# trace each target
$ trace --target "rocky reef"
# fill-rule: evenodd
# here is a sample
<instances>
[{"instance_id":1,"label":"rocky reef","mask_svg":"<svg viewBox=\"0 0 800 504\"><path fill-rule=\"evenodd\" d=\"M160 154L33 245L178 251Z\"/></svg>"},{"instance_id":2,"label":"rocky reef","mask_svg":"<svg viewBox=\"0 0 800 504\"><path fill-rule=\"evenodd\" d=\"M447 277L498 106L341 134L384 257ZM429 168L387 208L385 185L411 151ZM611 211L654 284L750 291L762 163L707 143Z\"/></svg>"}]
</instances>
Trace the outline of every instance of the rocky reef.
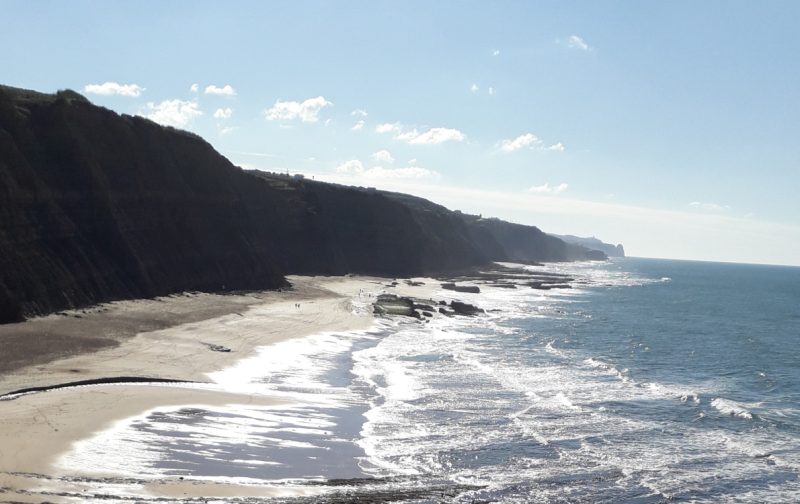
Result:
<instances>
[{"instance_id":1,"label":"rocky reef","mask_svg":"<svg viewBox=\"0 0 800 504\"><path fill-rule=\"evenodd\" d=\"M484 313L484 310L474 305L456 300L451 300L450 302L440 301L434 306L428 303L429 301L391 294L382 294L378 296L373 304L373 313L380 315L394 315L407 316L423 320L426 318L432 318L434 313L450 316L456 315L469 316L475 316Z\"/></svg>"}]
</instances>

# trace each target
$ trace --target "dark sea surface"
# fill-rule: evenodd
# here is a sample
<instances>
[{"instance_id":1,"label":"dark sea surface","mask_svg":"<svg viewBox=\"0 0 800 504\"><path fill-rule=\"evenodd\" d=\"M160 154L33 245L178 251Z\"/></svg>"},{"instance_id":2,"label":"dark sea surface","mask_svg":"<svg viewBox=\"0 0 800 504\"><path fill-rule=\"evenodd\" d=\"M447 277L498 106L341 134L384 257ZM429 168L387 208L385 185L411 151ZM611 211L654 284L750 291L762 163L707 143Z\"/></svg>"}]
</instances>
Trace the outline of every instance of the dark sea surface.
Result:
<instances>
[{"instance_id":1,"label":"dark sea surface","mask_svg":"<svg viewBox=\"0 0 800 504\"><path fill-rule=\"evenodd\" d=\"M127 440L137 447L124 464L139 475L182 475L191 478L319 486L321 494L303 502L336 501L352 495L379 499L406 491L402 502L800 502L800 268L638 259L627 258L610 262L549 265L544 270L573 275L572 289L549 290L484 288L482 293L454 296L487 309L486 317L439 317L427 324L385 319L371 332L320 335L273 345L216 380L231 385L234 376L252 390L284 395L294 405L269 409L174 410L153 413L114 434L115 451ZM84 457L112 449L99 440L84 446Z\"/></svg>"}]
</instances>

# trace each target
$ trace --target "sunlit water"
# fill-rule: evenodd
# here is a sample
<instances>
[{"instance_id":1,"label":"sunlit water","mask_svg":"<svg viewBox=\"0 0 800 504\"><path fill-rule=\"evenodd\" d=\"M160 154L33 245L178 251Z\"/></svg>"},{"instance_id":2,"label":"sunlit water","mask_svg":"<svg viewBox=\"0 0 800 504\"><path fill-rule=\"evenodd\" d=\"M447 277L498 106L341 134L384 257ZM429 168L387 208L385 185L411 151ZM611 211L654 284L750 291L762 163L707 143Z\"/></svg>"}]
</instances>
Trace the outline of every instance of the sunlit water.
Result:
<instances>
[{"instance_id":1,"label":"sunlit water","mask_svg":"<svg viewBox=\"0 0 800 504\"><path fill-rule=\"evenodd\" d=\"M454 483L476 486L452 498L457 502L490 501L517 502L661 502L667 500L706 502L797 502L800 495L800 269L774 267L628 259L605 263L550 265L546 269L576 276L573 290L486 289L480 294L457 294L459 298L487 309L486 317L437 318L428 324L384 318L369 332L318 335L265 347L259 355L211 377L225 388L281 395L291 406L159 410L81 444L64 464L102 467L138 477L184 476L188 478L261 482L357 478L358 488L411 488Z\"/></svg>"}]
</instances>

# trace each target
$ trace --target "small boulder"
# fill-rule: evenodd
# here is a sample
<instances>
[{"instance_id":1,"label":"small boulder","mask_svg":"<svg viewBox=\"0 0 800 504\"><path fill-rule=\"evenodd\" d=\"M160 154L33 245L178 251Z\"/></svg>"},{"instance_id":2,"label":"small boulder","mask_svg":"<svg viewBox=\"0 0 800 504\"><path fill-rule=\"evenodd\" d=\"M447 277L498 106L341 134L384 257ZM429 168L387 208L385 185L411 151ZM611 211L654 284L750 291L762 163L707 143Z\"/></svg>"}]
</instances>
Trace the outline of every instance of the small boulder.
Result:
<instances>
[{"instance_id":1,"label":"small boulder","mask_svg":"<svg viewBox=\"0 0 800 504\"><path fill-rule=\"evenodd\" d=\"M227 347L221 345L209 343L205 343L209 350L217 352L227 353L231 352L231 349Z\"/></svg>"},{"instance_id":2,"label":"small boulder","mask_svg":"<svg viewBox=\"0 0 800 504\"><path fill-rule=\"evenodd\" d=\"M454 283L442 283L441 286L443 289L457 291L455 292L476 293L480 293L480 288L477 286L460 286Z\"/></svg>"},{"instance_id":3,"label":"small boulder","mask_svg":"<svg viewBox=\"0 0 800 504\"><path fill-rule=\"evenodd\" d=\"M450 306L455 313L455 314L469 316L474 316L480 313L485 313L484 310L470 304L457 301L451 301Z\"/></svg>"}]
</instances>

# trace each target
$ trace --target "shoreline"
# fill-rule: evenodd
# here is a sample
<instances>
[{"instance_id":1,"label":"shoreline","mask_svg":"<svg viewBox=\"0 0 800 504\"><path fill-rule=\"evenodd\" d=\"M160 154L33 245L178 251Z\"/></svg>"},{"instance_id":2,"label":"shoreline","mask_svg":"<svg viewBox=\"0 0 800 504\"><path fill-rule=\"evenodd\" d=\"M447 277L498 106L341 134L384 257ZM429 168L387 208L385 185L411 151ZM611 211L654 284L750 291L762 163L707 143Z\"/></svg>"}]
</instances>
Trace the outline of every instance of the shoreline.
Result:
<instances>
[{"instance_id":1,"label":"shoreline","mask_svg":"<svg viewBox=\"0 0 800 504\"><path fill-rule=\"evenodd\" d=\"M215 389L209 376L255 354L259 347L323 332L365 330L374 324L369 304L356 305L360 292L381 293L386 280L366 277L290 277L294 289L232 295L195 294L148 300L123 301L95 307L79 318L56 314L2 327L2 335L17 333L31 339L38 334L50 338L57 327L57 339L86 338L87 332L103 327L103 338L112 341L99 349L40 363L34 354L30 364L0 375L0 394L37 387L51 387L79 381L100 380L123 376L195 382L200 384L161 383L84 385L50 389L0 401L0 501L37 502L59 495L65 498L76 498L87 485L74 477L99 477L96 472L77 469L68 475L57 472L54 462L78 442L123 421L161 407L220 406L231 404L275 406L283 403L280 398ZM191 484L175 479L137 485L143 494L176 497L239 495L245 486L217 483ZM287 493L287 487L246 486L247 496L274 496Z\"/></svg>"},{"instance_id":2,"label":"shoreline","mask_svg":"<svg viewBox=\"0 0 800 504\"><path fill-rule=\"evenodd\" d=\"M193 293L149 300L120 301L82 311L79 319L74 313L58 314L0 328L0 337L18 330L21 335L41 335L45 338L73 338L100 337L112 341L103 348L41 363L36 361L0 376L0 395L36 387L47 389L0 401L0 501L29 502L64 502L91 495L90 488L124 498L156 499L311 496L324 491L324 486L297 485L284 481L243 482L198 480L173 477L150 479L110 472L99 464L64 465L65 458L81 442L158 409L248 406L271 407L290 406L282 396L268 393L247 394L247 389L216 381L214 373L232 368L265 347L288 340L330 332L359 332L375 327L374 304L377 315L390 306L380 304L382 294L406 304L408 322L424 324L427 318L465 314L451 309L458 306L476 308L458 300L471 300L479 290L476 286L504 287L503 280L537 279L537 285L519 283L521 288L541 288L541 281L557 282L543 273L510 272L500 263L494 270L446 280L428 278L398 279L357 276L331 277L289 277L293 290L218 295ZM109 383L128 376L144 383ZM455 283L472 288L452 288Z\"/></svg>"}]
</instances>

